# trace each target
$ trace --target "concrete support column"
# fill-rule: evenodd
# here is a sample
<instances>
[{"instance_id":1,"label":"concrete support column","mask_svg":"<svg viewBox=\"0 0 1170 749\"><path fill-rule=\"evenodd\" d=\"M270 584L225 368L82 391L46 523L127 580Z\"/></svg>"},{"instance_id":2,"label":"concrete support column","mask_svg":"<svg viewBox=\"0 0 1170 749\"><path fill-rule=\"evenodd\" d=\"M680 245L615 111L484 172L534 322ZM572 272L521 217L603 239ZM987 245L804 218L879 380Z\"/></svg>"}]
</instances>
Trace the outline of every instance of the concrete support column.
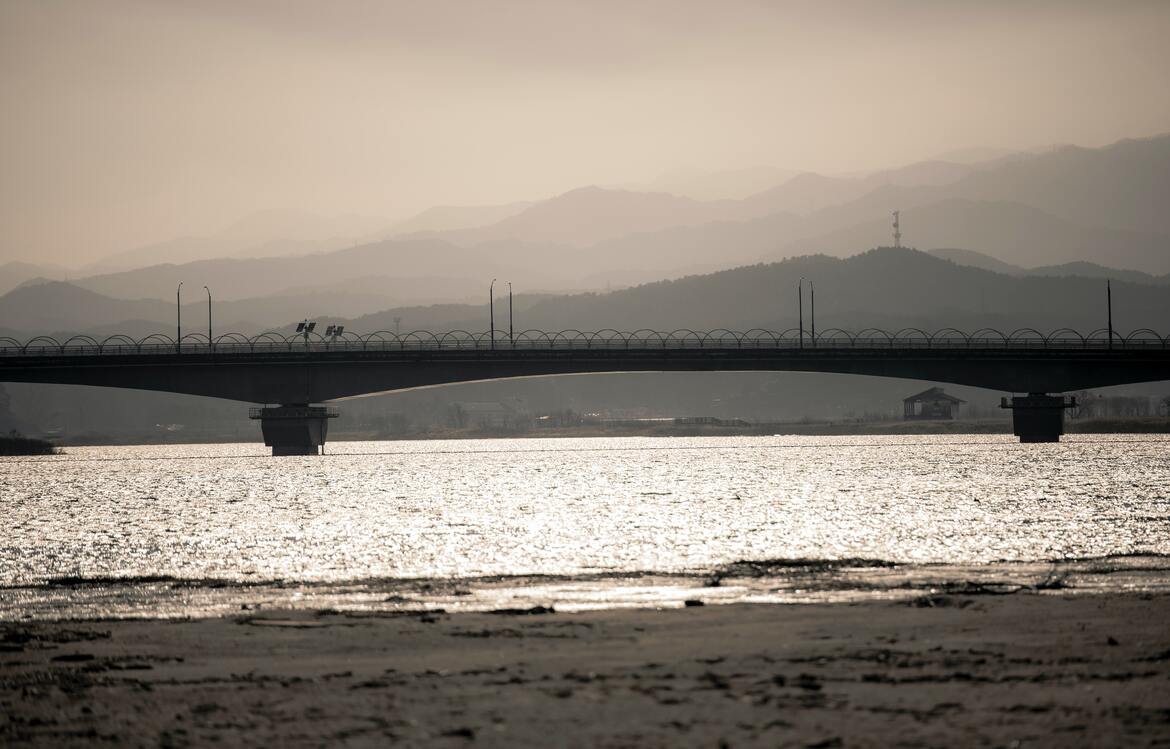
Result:
<instances>
[{"instance_id":1,"label":"concrete support column","mask_svg":"<svg viewBox=\"0 0 1170 749\"><path fill-rule=\"evenodd\" d=\"M1020 438L1020 443L1036 443L1059 442L1064 427L1064 409L1076 406L1075 396L1069 402L1061 395L1049 395L1041 393L1030 393L1026 396L1013 396L1009 404L1008 398L1002 398L1000 408L1012 410L1013 422L1013 433Z\"/></svg>"},{"instance_id":2,"label":"concrete support column","mask_svg":"<svg viewBox=\"0 0 1170 749\"><path fill-rule=\"evenodd\" d=\"M328 407L303 404L293 404L274 407L251 408L248 417L260 421L265 445L272 447L272 456L316 455L322 453L327 436L328 420L338 416L337 411Z\"/></svg>"}]
</instances>

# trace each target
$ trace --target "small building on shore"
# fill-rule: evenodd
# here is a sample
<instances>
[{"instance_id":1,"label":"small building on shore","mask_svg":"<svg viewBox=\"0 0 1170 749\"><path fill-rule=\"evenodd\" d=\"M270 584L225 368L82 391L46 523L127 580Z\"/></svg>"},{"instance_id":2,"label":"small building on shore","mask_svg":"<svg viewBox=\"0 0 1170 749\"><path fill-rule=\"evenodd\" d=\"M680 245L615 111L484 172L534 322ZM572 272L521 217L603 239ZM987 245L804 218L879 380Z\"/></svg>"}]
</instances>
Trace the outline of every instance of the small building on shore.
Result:
<instances>
[{"instance_id":1,"label":"small building on shore","mask_svg":"<svg viewBox=\"0 0 1170 749\"><path fill-rule=\"evenodd\" d=\"M945 393L941 387L932 387L925 391L908 397L903 400L904 408L904 420L945 420L954 419L958 412L959 408L966 401Z\"/></svg>"}]
</instances>

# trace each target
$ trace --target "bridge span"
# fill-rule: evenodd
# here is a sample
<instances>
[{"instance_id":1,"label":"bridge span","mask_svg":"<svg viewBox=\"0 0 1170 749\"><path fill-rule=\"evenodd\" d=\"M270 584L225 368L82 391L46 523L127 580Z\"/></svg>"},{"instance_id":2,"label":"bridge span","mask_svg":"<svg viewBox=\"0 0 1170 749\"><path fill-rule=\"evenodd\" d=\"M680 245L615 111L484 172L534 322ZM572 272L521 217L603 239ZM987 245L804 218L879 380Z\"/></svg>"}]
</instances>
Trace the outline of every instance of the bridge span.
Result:
<instances>
[{"instance_id":1,"label":"bridge span","mask_svg":"<svg viewBox=\"0 0 1170 749\"><path fill-rule=\"evenodd\" d=\"M274 454L316 454L326 439L328 419L337 413L318 404L355 396L443 384L511 378L588 373L694 371L808 371L883 376L969 385L1010 393L1015 433L1025 442L1057 441L1063 429L1064 392L1088 388L1170 379L1170 337L1145 329L1122 335L1101 330L1085 335L1067 329L1045 335L1030 329L1007 333L986 329L969 334L950 329L930 333L912 328L893 333L871 329L857 334L832 329L813 336L806 331L636 331L487 333L453 332L438 334L420 331L400 335L388 332L327 338L316 335L266 333L249 337L230 333L214 339L192 333L177 341L158 333L139 340L117 335L101 340L79 335L63 341L41 336L24 342L0 338L0 381L91 385L195 394L266 405L253 411Z\"/></svg>"}]
</instances>

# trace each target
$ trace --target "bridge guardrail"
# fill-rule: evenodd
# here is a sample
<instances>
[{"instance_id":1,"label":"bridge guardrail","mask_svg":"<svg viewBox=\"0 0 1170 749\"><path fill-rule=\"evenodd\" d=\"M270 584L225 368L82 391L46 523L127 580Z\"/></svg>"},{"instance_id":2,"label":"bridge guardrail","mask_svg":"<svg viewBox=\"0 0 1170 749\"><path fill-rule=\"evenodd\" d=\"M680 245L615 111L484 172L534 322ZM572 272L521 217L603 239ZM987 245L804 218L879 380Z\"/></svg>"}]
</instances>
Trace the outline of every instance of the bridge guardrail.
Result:
<instances>
[{"instance_id":1,"label":"bridge guardrail","mask_svg":"<svg viewBox=\"0 0 1170 749\"><path fill-rule=\"evenodd\" d=\"M249 337L231 332L210 340L203 334L188 334L178 343L164 334L152 334L139 339L117 334L101 340L81 334L61 341L42 335L23 342L12 338L0 338L0 357L25 356L108 356L224 353L233 354L405 351L553 350L698 349L956 349L1039 350L1162 350L1170 348L1170 337L1144 328L1123 336L1114 331L1111 348L1108 331L1100 330L1084 335L1066 328L1045 335L1031 328L1005 333L987 328L968 334L948 327L931 334L915 328L892 332L870 329L855 333L833 328L813 336L809 331L756 329L745 332L722 330L705 332L682 330L663 332L650 330L585 332L573 330L553 332L527 330L510 337L506 331L484 332L450 331L442 334L422 330L400 335L382 330L363 336L347 332L341 339L266 332Z\"/></svg>"}]
</instances>

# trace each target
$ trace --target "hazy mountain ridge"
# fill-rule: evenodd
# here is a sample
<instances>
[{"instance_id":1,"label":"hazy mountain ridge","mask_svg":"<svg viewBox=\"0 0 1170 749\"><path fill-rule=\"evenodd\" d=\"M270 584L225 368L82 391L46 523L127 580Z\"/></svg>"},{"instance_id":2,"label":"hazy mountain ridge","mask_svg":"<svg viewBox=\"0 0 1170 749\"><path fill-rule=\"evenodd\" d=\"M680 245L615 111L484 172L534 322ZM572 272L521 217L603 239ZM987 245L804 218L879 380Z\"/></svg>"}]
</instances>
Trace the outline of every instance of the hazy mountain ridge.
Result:
<instances>
[{"instance_id":1,"label":"hazy mountain ridge","mask_svg":"<svg viewBox=\"0 0 1170 749\"><path fill-rule=\"evenodd\" d=\"M52 331L83 332L97 326L141 318L160 321L167 318L167 308L164 302L157 300L131 300L115 299L65 282L50 281L20 287L0 296L0 317L8 328L42 334ZM173 316L174 306L169 312Z\"/></svg>"},{"instance_id":2,"label":"hazy mountain ridge","mask_svg":"<svg viewBox=\"0 0 1170 749\"><path fill-rule=\"evenodd\" d=\"M410 218L391 225L385 234L389 237L406 235L424 232L436 232L476 228L496 223L517 214L533 205L534 201L524 201L505 204L472 206L437 206L429 208Z\"/></svg>"},{"instance_id":3,"label":"hazy mountain ridge","mask_svg":"<svg viewBox=\"0 0 1170 749\"><path fill-rule=\"evenodd\" d=\"M116 333L138 336L159 332L173 337L176 323L176 305L160 300L125 300L113 298L64 282L46 282L23 286L0 297L0 314L6 322L4 328L19 332L21 337L36 335L68 336L76 333L110 335ZM237 332L250 334L287 325L290 321L327 314L340 315L358 315L370 307L385 303L385 297L363 294L350 294L339 300L336 295L296 294L235 301L216 301L212 306L214 334ZM182 311L184 333L205 333L207 328L207 302L204 294L185 295Z\"/></svg>"},{"instance_id":4,"label":"hazy mountain ridge","mask_svg":"<svg viewBox=\"0 0 1170 749\"><path fill-rule=\"evenodd\" d=\"M653 283L605 294L588 293L540 299L517 316L516 329L633 330L639 328L708 330L722 327L741 331L757 327L784 329L797 325L796 284L802 276L817 285L817 330L842 327L856 331L872 325L896 330L909 325L931 330L952 326L971 331L986 326L1048 330L1069 326L1088 332L1104 326L1104 286L1100 280L1080 277L1015 277L964 266L910 249L879 248L845 259L822 256L799 257L767 265L747 266L710 274ZM487 329L487 304L481 305L451 305L389 310L343 322L355 330L393 329L393 320L400 317L403 330ZM1115 316L1119 329L1143 327L1170 314L1170 296L1158 286L1121 281L1115 284ZM501 329L502 307L497 301L496 327ZM811 304L806 296L806 326L811 323Z\"/></svg>"},{"instance_id":5,"label":"hazy mountain ridge","mask_svg":"<svg viewBox=\"0 0 1170 749\"><path fill-rule=\"evenodd\" d=\"M965 265L1010 275L1067 276L1121 280L1137 283L1157 285L1170 285L1170 274L1159 276L1138 271L1107 267L1099 264L1086 262L1073 262L1057 265L1028 268L1007 263L985 254L969 250L950 248L929 250L931 255L952 261L960 265Z\"/></svg>"},{"instance_id":6,"label":"hazy mountain ridge","mask_svg":"<svg viewBox=\"0 0 1170 749\"><path fill-rule=\"evenodd\" d=\"M637 192L588 186L579 188L535 204L517 214L489 226L439 234L443 239L465 247L491 242L516 240L533 243L551 243L579 247L631 234L654 231L675 226L692 226L736 215L740 201L699 201L666 193Z\"/></svg>"},{"instance_id":7,"label":"hazy mountain ridge","mask_svg":"<svg viewBox=\"0 0 1170 749\"><path fill-rule=\"evenodd\" d=\"M813 251L843 254L888 238L891 210L902 210L906 240L919 246L966 247L1032 266L1104 259L1149 272L1170 272L1170 234L1160 230L1163 211L1149 200L1133 202L1121 186L1143 185L1147 195L1166 194L1160 182L1170 177L1170 136L1123 142L1101 149L1060 148L1034 154L1016 154L979 166L927 161L859 178L833 178L806 172L783 184L740 201L699 202L677 197L585 188L538 204L498 224L471 232L439 234L467 248L490 239L497 246L510 242L581 244L592 240L590 255L598 263L610 262L614 255L656 265L665 276L681 255L687 265L735 260L767 259ZM1125 201L1128 211L1110 214L1127 220L1096 224L1087 219L1101 216L1101 204ZM1044 197L1058 191L1061 198Z\"/></svg>"},{"instance_id":8,"label":"hazy mountain ridge","mask_svg":"<svg viewBox=\"0 0 1170 749\"><path fill-rule=\"evenodd\" d=\"M938 248L936 249L928 250L928 254L962 265L1009 275L1022 275L1027 271L1024 267L1008 263L985 253L961 248Z\"/></svg>"},{"instance_id":9,"label":"hazy mountain ridge","mask_svg":"<svg viewBox=\"0 0 1170 749\"><path fill-rule=\"evenodd\" d=\"M930 161L851 180L803 174L783 185L744 200L704 202L666 194L584 188L527 207L490 226L449 232L432 232L359 245L333 252L287 258L219 259L176 265L161 265L79 279L77 285L119 298L167 297L180 280L197 289L207 283L219 299L247 299L307 285L338 287L347 279L380 276L390 278L449 277L457 267L460 281L468 290L495 277L511 279L519 288L558 290L631 283L816 252L842 256L888 240L891 208L901 209L905 243L921 247L957 247L979 252L1022 267L1058 266L1072 262L1103 262L1157 274L1170 272L1170 235L1090 225L1037 207L1034 202L973 198L967 194L1017 192L1013 182L1045 183L1060 175L1060 190L1087 201L1140 161L1145 172L1170 172L1170 135L1093 150L1064 148L1038 154L1013 155L995 163L972 166ZM806 209L859 193L859 197L801 214ZM1157 224L1145 205L1139 224ZM459 298L435 296L427 302ZM1025 174L1035 165L1039 177ZM775 210L786 204L797 211Z\"/></svg>"},{"instance_id":10,"label":"hazy mountain ridge","mask_svg":"<svg viewBox=\"0 0 1170 749\"><path fill-rule=\"evenodd\" d=\"M935 161L917 163L856 178L830 177L811 172L799 173L770 188L741 199L701 200L664 192L645 192L588 186L537 203L493 225L459 232L447 232L439 236L462 246L472 246L492 241L510 240L557 243L578 246L616 240L623 237L715 222L756 219L779 213L808 214L823 208L849 202L885 185L911 186L938 185L953 182L973 171L971 166L946 162Z\"/></svg>"},{"instance_id":11,"label":"hazy mountain ridge","mask_svg":"<svg viewBox=\"0 0 1170 749\"><path fill-rule=\"evenodd\" d=\"M1103 326L1104 285L1100 279L1077 276L1015 276L974 268L910 249L881 248L847 258L808 256L647 284L606 294L516 295L516 328L599 330L604 329L714 329L787 328L796 326L796 287L799 277L810 279L817 289L817 329L883 327L896 330L904 327L977 329L985 326L1009 328L1034 327L1044 331L1069 326L1088 332ZM124 303L64 283L22 288L0 298L0 311L9 326L30 334L66 330L71 332L118 331L118 319L157 320L152 333L173 331L174 306L153 299ZM282 328L308 315L324 323L340 322L359 333L377 330L487 330L487 303L398 306L372 314L349 317L324 306L315 309L286 298L292 315L267 328ZM1118 279L1114 284L1115 321L1119 329L1158 327L1158 321L1170 319L1170 297L1164 286ZM259 326L240 323L272 300L250 300L216 304L216 331L258 332ZM184 304L184 331L201 332L205 327L205 301ZM506 296L497 283L496 328L507 329ZM811 305L806 297L806 325L811 325Z\"/></svg>"},{"instance_id":12,"label":"hazy mountain ridge","mask_svg":"<svg viewBox=\"0 0 1170 749\"><path fill-rule=\"evenodd\" d=\"M1023 160L1011 160L992 170L977 171L954 184L954 196L978 200L1009 200L1030 205L1057 216L1081 223L1154 234L1170 235L1170 213L1165 206L1165 196L1170 194L1170 134L1141 139L1126 139L1100 149L1067 146Z\"/></svg>"},{"instance_id":13,"label":"hazy mountain ridge","mask_svg":"<svg viewBox=\"0 0 1170 749\"><path fill-rule=\"evenodd\" d=\"M155 243L113 254L89 266L91 272L109 272L165 263L180 264L221 257L266 257L295 255L339 249L356 243L383 227L386 222L380 218L351 214L336 216L324 216L303 211L269 210L248 214L216 232L203 236L182 237Z\"/></svg>"},{"instance_id":14,"label":"hazy mountain ridge","mask_svg":"<svg viewBox=\"0 0 1170 749\"><path fill-rule=\"evenodd\" d=\"M979 251L1011 263L1026 266L1054 265L1108 256L1109 262L1157 274L1170 272L1170 236L1089 226L1064 219L1026 204L1003 201L980 201L961 198L949 198L901 209L901 223L905 243L922 247L960 247ZM868 196L864 205L857 203L811 216L804 229L806 238L783 245L775 257L808 251L842 254L891 234L890 217L875 209ZM842 228L818 232L817 223L823 228L838 222L846 225Z\"/></svg>"},{"instance_id":15,"label":"hazy mountain ridge","mask_svg":"<svg viewBox=\"0 0 1170 749\"><path fill-rule=\"evenodd\" d=\"M621 189L648 192L663 192L702 201L739 200L781 184L799 174L802 170L797 170L766 166L735 169L682 169L668 172L648 182L619 185L614 187Z\"/></svg>"},{"instance_id":16,"label":"hazy mountain ridge","mask_svg":"<svg viewBox=\"0 0 1170 749\"><path fill-rule=\"evenodd\" d=\"M60 266L36 264L19 261L12 261L0 265L0 294L6 293L22 285L32 282L36 282L40 279L46 281L65 279L69 274L68 270Z\"/></svg>"},{"instance_id":17,"label":"hazy mountain ridge","mask_svg":"<svg viewBox=\"0 0 1170 749\"><path fill-rule=\"evenodd\" d=\"M849 178L827 176L812 172L800 174L782 184L747 198L743 202L753 207L744 215L764 215L781 212L805 215L830 207L848 203L884 186L916 187L945 185L955 182L973 172L974 166L942 161L924 161L893 169L880 171L866 176Z\"/></svg>"},{"instance_id":18,"label":"hazy mountain ridge","mask_svg":"<svg viewBox=\"0 0 1170 749\"><path fill-rule=\"evenodd\" d=\"M78 286L112 296L124 297L137 295L139 289L150 289L157 293L173 289L181 281L197 289L206 283L218 299L243 299L274 293L286 288L302 286L310 281L315 284L338 283L354 277L379 275L401 278L419 275L433 276L438 271L455 267L471 275L484 275L497 266L471 252L436 239L395 239L360 245L330 253L288 258L214 259L179 265L158 265L140 269L89 277L76 282Z\"/></svg>"},{"instance_id":19,"label":"hazy mountain ridge","mask_svg":"<svg viewBox=\"0 0 1170 749\"><path fill-rule=\"evenodd\" d=\"M1013 277L958 265L916 251L882 248L844 259L810 255L767 265L744 267L628 289L604 296L580 295L545 301L529 310L533 326L629 329L633 327L710 329L722 327L743 330L753 327L796 327L796 284L802 276L816 284L817 329L836 327L857 330L870 326L893 328L915 326L931 330L951 326L973 330L981 326L1034 327L1043 330L1069 326L1089 331L1104 326L1104 288L1100 280L1074 277ZM1115 320L1120 328L1150 326L1170 315L1170 296L1160 287L1120 282L1115 284ZM810 324L809 300L806 295L806 325Z\"/></svg>"}]
</instances>

